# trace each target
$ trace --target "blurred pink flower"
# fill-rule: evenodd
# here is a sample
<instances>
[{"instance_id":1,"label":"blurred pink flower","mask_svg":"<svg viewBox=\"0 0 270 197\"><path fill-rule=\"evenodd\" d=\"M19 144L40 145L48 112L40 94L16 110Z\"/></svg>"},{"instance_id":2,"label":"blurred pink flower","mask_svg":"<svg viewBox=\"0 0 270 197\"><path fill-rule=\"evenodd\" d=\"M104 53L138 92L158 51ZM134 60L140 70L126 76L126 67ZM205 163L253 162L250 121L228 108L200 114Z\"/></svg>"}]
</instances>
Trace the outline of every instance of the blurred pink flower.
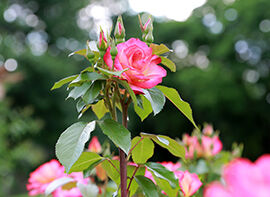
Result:
<instances>
[{"instance_id":1,"label":"blurred pink flower","mask_svg":"<svg viewBox=\"0 0 270 197\"><path fill-rule=\"evenodd\" d=\"M219 138L218 136L208 137L210 136L202 136L202 147L204 156L207 157L213 156L219 153L222 149L222 143Z\"/></svg>"},{"instance_id":2,"label":"blurred pink flower","mask_svg":"<svg viewBox=\"0 0 270 197\"><path fill-rule=\"evenodd\" d=\"M223 172L223 178L226 182L226 186L221 186L223 185L217 183L213 183L208 186L204 192L204 197L212 197L216 196L214 191L220 191L226 197L270 197L270 155L264 155L259 158L255 163L250 162L249 160L240 158L233 161L228 164L225 168Z\"/></svg>"},{"instance_id":3,"label":"blurred pink flower","mask_svg":"<svg viewBox=\"0 0 270 197\"><path fill-rule=\"evenodd\" d=\"M32 196L40 194L44 194L46 189L50 183L57 179L65 177L69 177L74 179L74 186L76 186L77 181L78 182L84 184L88 184L88 179L84 179L82 173L80 172L74 172L68 175L63 171L65 171L64 167L56 160L54 159L49 162L45 163L36 169L34 172L30 173L30 178L28 179L27 190L29 191L29 195ZM52 194L53 197L80 197L82 196L79 189L75 187L72 188L65 188L64 186L61 188L59 188L55 190Z\"/></svg>"},{"instance_id":4,"label":"blurred pink flower","mask_svg":"<svg viewBox=\"0 0 270 197\"><path fill-rule=\"evenodd\" d=\"M207 124L206 126L205 124L203 131L202 131L204 135L211 136L213 134L214 130L213 131L213 126L209 124Z\"/></svg>"},{"instance_id":5,"label":"blurred pink flower","mask_svg":"<svg viewBox=\"0 0 270 197\"><path fill-rule=\"evenodd\" d=\"M120 78L122 80L126 80L129 84L133 91L137 94L142 94L144 89L150 89L162 82L162 78L166 76L167 74L166 70L156 64L161 63L161 58L156 55L152 55L152 49L145 43L136 38L132 38L127 41L123 43L117 44L118 53L115 59L114 68L115 70L120 71L128 68L128 70L123 73ZM106 52L104 56L104 60L107 65L112 68L113 63L110 52L110 46Z\"/></svg>"},{"instance_id":6,"label":"blurred pink flower","mask_svg":"<svg viewBox=\"0 0 270 197\"><path fill-rule=\"evenodd\" d=\"M90 142L88 148L88 150L92 151L90 152L100 153L102 150L101 146L97 137L95 135Z\"/></svg>"},{"instance_id":7,"label":"blurred pink flower","mask_svg":"<svg viewBox=\"0 0 270 197\"><path fill-rule=\"evenodd\" d=\"M179 183L181 189L184 195L184 196L188 197L193 195L193 194L197 192L197 190L201 187L202 183L198 177L197 174L193 173L189 173L188 171L184 171L186 172L178 173Z\"/></svg>"},{"instance_id":8,"label":"blurred pink flower","mask_svg":"<svg viewBox=\"0 0 270 197\"><path fill-rule=\"evenodd\" d=\"M185 146L185 150L186 154L185 156L186 158L190 158L190 159L194 158L194 157L195 151L197 156L201 156L202 154L202 150L201 145L200 145L197 137L195 136L189 136L188 134L184 134L183 138L183 142Z\"/></svg>"},{"instance_id":9,"label":"blurred pink flower","mask_svg":"<svg viewBox=\"0 0 270 197\"><path fill-rule=\"evenodd\" d=\"M27 190L29 191L29 195L31 196L39 194L44 194L44 193L46 189L49 184L50 183L56 179L67 176L64 172L65 171L64 167L60 165L60 164L56 159L55 161L54 159L49 162L45 163L37 168L34 172L30 173L30 178L28 179Z\"/></svg>"},{"instance_id":10,"label":"blurred pink flower","mask_svg":"<svg viewBox=\"0 0 270 197\"><path fill-rule=\"evenodd\" d=\"M161 164L169 170L174 172L178 171L181 166L181 164L179 162L175 163L168 161L170 162L161 162Z\"/></svg>"}]
</instances>

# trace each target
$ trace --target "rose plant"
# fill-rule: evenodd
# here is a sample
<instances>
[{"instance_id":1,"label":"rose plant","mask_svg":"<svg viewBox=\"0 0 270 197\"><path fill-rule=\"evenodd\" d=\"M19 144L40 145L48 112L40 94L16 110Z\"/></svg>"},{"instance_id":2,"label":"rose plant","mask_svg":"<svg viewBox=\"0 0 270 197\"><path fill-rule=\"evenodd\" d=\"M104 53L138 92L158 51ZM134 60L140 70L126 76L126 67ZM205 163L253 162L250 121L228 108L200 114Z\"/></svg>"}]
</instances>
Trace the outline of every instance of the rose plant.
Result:
<instances>
[{"instance_id":1,"label":"rose plant","mask_svg":"<svg viewBox=\"0 0 270 197\"><path fill-rule=\"evenodd\" d=\"M122 197L133 196L139 187L143 192L145 196L158 196L159 188L166 193L169 191L175 191L175 196L180 194L180 189L179 182L183 177L185 173L181 176L177 177L160 163L148 162L154 152L154 145L157 144L166 149L173 155L184 160L185 160L185 150L184 146L167 136L144 133L131 139L131 132L127 129L128 123L128 110L132 102L135 111L142 121L152 112L156 115L162 110L167 97L191 122L197 130L198 128L193 119L192 112L189 104L181 99L180 94L173 88L159 85L168 72L160 65L163 65L175 73L176 67L174 63L165 56L171 51L163 44L158 45L153 43L153 24L151 16L144 25L139 17L140 26L142 31L142 40L135 38L131 38L125 42L125 30L121 16L117 20L113 38L109 33L106 37L102 29L97 43L98 51L93 51L87 43L87 48L71 53L84 56L89 62L88 66L78 74L67 77L55 83L52 89L57 89L68 83L68 89L69 93L67 98L72 98L77 101L76 107L80 118L87 110L91 109L96 115L99 120L92 120L88 122L78 122L73 124L62 133L57 142L56 147L56 155L61 164L64 166L67 173L80 172L85 172L100 166L104 169L110 178L117 184L118 188L115 194L120 193ZM98 147L93 148L93 152L84 152L85 145L90 138L92 132L98 124L102 131L119 149L119 160L114 160L108 155L101 155L96 151ZM142 175L145 168L151 173L156 181L158 187L156 187L152 180ZM131 159L136 165L127 165ZM118 114L123 114L120 122ZM107 118L106 113L110 113L110 118Z\"/></svg>"}]
</instances>

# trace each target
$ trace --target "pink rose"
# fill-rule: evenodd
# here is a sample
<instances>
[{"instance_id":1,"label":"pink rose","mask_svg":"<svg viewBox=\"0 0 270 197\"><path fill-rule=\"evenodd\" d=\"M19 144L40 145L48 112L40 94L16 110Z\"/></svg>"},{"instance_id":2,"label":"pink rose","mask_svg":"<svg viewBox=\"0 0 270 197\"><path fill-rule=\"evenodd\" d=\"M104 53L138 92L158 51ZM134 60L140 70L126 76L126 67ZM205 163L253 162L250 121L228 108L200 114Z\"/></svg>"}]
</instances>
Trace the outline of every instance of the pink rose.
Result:
<instances>
[{"instance_id":1,"label":"pink rose","mask_svg":"<svg viewBox=\"0 0 270 197\"><path fill-rule=\"evenodd\" d=\"M222 142L220 140L218 136L209 137L207 136L202 136L202 145L204 156L207 157L213 156L219 153L222 149Z\"/></svg>"},{"instance_id":2,"label":"pink rose","mask_svg":"<svg viewBox=\"0 0 270 197\"><path fill-rule=\"evenodd\" d=\"M29 191L29 195L32 196L40 194L44 194L46 189L50 183L57 179L65 177L69 177L73 179L76 183L78 182L82 184L87 184L89 180L88 178L84 179L82 173L80 172L74 172L68 175L63 171L65 171L64 167L56 160L54 159L49 162L45 163L39 167L33 172L30 174L30 178L28 179L27 190ZM59 186L52 194L53 197L80 197L82 196L79 189L74 187L68 190L60 188Z\"/></svg>"},{"instance_id":3,"label":"pink rose","mask_svg":"<svg viewBox=\"0 0 270 197\"><path fill-rule=\"evenodd\" d=\"M198 177L197 174L193 173L188 173L190 172L186 171L178 174L176 174L179 179L179 184L184 195L186 197L192 196L193 194L197 192L197 190L201 187L202 183Z\"/></svg>"},{"instance_id":4,"label":"pink rose","mask_svg":"<svg viewBox=\"0 0 270 197\"><path fill-rule=\"evenodd\" d=\"M30 178L28 179L27 190L29 191L29 195L32 196L40 194L44 194L44 193L46 189L49 184L50 183L56 179L63 177L64 177L67 175L63 172L65 171L64 167L60 165L60 163L56 160L51 160L51 161L44 164L38 167L34 172L30 173Z\"/></svg>"},{"instance_id":5,"label":"pink rose","mask_svg":"<svg viewBox=\"0 0 270 197\"><path fill-rule=\"evenodd\" d=\"M249 160L240 158L233 161L228 164L225 168L223 174L223 178L226 182L226 186L217 183L213 183L208 186L204 192L204 197L212 197L216 196L214 191L218 191L223 195L220 197L270 197L270 155L264 155L259 158L255 163L250 162Z\"/></svg>"},{"instance_id":6,"label":"pink rose","mask_svg":"<svg viewBox=\"0 0 270 197\"><path fill-rule=\"evenodd\" d=\"M161 58L156 55L153 55L152 50L147 44L135 38L132 38L127 41L123 43L117 44L118 53L115 59L114 70L119 71L129 68L121 75L120 79L127 81L132 89L136 94L142 94L144 89L150 89L162 82L162 78L167 75L166 70L156 64L161 63ZM113 63L110 52L110 46L106 52L104 56L104 60L107 65L112 68Z\"/></svg>"}]
</instances>

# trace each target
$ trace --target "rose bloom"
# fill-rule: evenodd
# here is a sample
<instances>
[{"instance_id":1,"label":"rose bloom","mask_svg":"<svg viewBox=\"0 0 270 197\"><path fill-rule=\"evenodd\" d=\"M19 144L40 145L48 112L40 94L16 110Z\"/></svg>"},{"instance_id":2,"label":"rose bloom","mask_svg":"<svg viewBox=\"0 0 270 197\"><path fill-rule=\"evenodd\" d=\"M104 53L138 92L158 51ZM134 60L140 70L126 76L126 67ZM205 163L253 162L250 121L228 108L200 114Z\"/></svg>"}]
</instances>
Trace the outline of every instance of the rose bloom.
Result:
<instances>
[{"instance_id":1,"label":"rose bloom","mask_svg":"<svg viewBox=\"0 0 270 197\"><path fill-rule=\"evenodd\" d=\"M167 75L166 70L157 64L161 63L161 58L156 55L152 54L152 48L148 47L148 45L136 38L132 38L127 41L123 43L118 44L117 47L118 53L115 59L114 70L119 71L123 70L128 68L128 70L123 73L120 78L122 80L126 80L129 84L135 94L142 94L144 89L150 89L162 82L162 78ZM112 68L113 63L110 52L110 46L106 52L104 56L104 60L107 65Z\"/></svg>"},{"instance_id":2,"label":"rose bloom","mask_svg":"<svg viewBox=\"0 0 270 197\"><path fill-rule=\"evenodd\" d=\"M73 179L74 181L74 185L75 187L77 182L84 184L88 184L88 179L84 179L82 173L80 172L74 172L68 175L63 171L65 171L64 167L56 160L54 159L49 162L45 163L36 169L34 172L30 173L30 178L28 179L27 190L29 191L29 195L32 196L40 194L44 194L46 189L50 183L57 179L65 177L69 177ZM68 188L66 189L64 185L61 189L61 187L56 189L52 194L53 197L80 197L82 196L79 189L74 187L75 188Z\"/></svg>"},{"instance_id":3,"label":"rose bloom","mask_svg":"<svg viewBox=\"0 0 270 197\"><path fill-rule=\"evenodd\" d=\"M253 163L246 159L241 158L233 161L228 164L225 168L223 172L223 178L226 184L224 187L221 183L215 182L211 184L205 189L204 193L204 197L214 197L218 196L223 197L270 197L270 155L264 155L259 158L255 163Z\"/></svg>"},{"instance_id":4,"label":"rose bloom","mask_svg":"<svg viewBox=\"0 0 270 197\"><path fill-rule=\"evenodd\" d=\"M179 184L182 191L185 197L189 197L193 195L193 194L197 192L197 190L201 187L202 183L198 177L197 174L193 173L190 173L187 171L183 172L178 172L176 175L178 179L179 177Z\"/></svg>"},{"instance_id":5,"label":"rose bloom","mask_svg":"<svg viewBox=\"0 0 270 197\"><path fill-rule=\"evenodd\" d=\"M64 172L65 171L64 167L60 165L60 164L56 159L55 161L54 159L49 162L45 163L37 168L34 172L30 173L30 178L28 179L27 190L29 191L29 195L31 196L39 194L44 194L44 193L46 189L49 184L50 183L56 179L66 176Z\"/></svg>"}]
</instances>

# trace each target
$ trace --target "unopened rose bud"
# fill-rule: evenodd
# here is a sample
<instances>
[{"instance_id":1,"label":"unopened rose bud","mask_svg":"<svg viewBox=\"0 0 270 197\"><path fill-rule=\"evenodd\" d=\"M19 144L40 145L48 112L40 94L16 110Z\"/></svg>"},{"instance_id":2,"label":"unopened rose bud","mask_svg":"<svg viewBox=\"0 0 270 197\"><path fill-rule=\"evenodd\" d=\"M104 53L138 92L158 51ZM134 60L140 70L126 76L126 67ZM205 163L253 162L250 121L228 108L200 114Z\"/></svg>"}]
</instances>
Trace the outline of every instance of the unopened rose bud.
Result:
<instances>
[{"instance_id":1,"label":"unopened rose bud","mask_svg":"<svg viewBox=\"0 0 270 197\"><path fill-rule=\"evenodd\" d=\"M88 151L89 150L92 152L99 153L103 150L102 149L97 137L95 135L90 142L88 147Z\"/></svg>"},{"instance_id":2,"label":"unopened rose bud","mask_svg":"<svg viewBox=\"0 0 270 197\"><path fill-rule=\"evenodd\" d=\"M153 29L152 20L150 16L147 21L143 26L140 15L138 15L140 26L142 32L145 33L146 33Z\"/></svg>"},{"instance_id":3,"label":"unopened rose bud","mask_svg":"<svg viewBox=\"0 0 270 197\"><path fill-rule=\"evenodd\" d=\"M99 38L98 48L102 51L106 51L107 47L107 42L106 38L104 34L104 32L101 28Z\"/></svg>"},{"instance_id":4,"label":"unopened rose bud","mask_svg":"<svg viewBox=\"0 0 270 197\"><path fill-rule=\"evenodd\" d=\"M110 53L112 57L113 61L114 60L118 53L117 46L116 48L115 43L112 39L110 46L111 46Z\"/></svg>"},{"instance_id":5,"label":"unopened rose bud","mask_svg":"<svg viewBox=\"0 0 270 197\"><path fill-rule=\"evenodd\" d=\"M153 32L153 22L151 17L150 15L146 23L144 24L142 23L140 15L138 15L139 19L140 26L142 33L142 37L143 41L144 41L149 44L150 44L154 41Z\"/></svg>"},{"instance_id":6,"label":"unopened rose bud","mask_svg":"<svg viewBox=\"0 0 270 197\"><path fill-rule=\"evenodd\" d=\"M123 23L122 17L120 16L118 16L117 21L115 28L114 34L116 41L117 44L121 43L125 41L125 29Z\"/></svg>"}]
</instances>

